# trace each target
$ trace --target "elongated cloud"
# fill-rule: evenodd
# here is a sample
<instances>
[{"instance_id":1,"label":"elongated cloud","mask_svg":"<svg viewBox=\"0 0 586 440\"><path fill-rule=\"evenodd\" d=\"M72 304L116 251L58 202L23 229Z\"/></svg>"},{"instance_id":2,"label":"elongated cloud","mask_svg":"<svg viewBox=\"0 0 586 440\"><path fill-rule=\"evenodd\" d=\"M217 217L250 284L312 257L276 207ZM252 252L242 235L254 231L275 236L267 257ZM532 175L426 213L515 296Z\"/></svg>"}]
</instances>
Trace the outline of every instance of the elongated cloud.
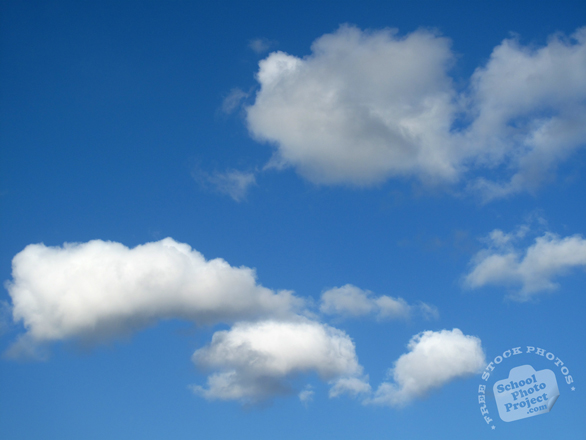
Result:
<instances>
[{"instance_id":1,"label":"elongated cloud","mask_svg":"<svg viewBox=\"0 0 586 440\"><path fill-rule=\"evenodd\" d=\"M360 398L364 404L388 405L395 407L403 406L456 379L477 373L485 367L485 356L478 338L464 334L458 329L435 332L427 331L414 336L408 344L409 352L399 357L391 371L393 382L383 382L374 393L357 359L353 343L343 331L303 318L293 321L268 321L252 323L238 323L230 330L215 333L210 344L194 353L193 360L198 367L215 371L208 377L206 386L192 386L193 392L211 400L235 400L245 403L257 403L282 394L291 394L293 390L292 379L304 373L317 373L322 380L330 381L331 386L329 398L347 395Z\"/></svg>"},{"instance_id":2,"label":"elongated cloud","mask_svg":"<svg viewBox=\"0 0 586 440\"><path fill-rule=\"evenodd\" d=\"M456 379L475 374L481 371L485 365L485 356L480 339L473 336L464 335L458 328L452 330L426 331L414 336L408 344L409 352L400 356L391 370L392 382L383 382L371 398L367 399L364 403L386 405L397 407L403 406L418 398L426 396L429 392L446 384Z\"/></svg>"},{"instance_id":3,"label":"elongated cloud","mask_svg":"<svg viewBox=\"0 0 586 440\"><path fill-rule=\"evenodd\" d=\"M458 182L465 178L469 189L479 193L487 200L526 190L534 190L557 164L586 143L586 28L579 29L569 39L559 35L552 36L546 46L538 48L523 47L515 39L507 39L494 49L487 64L476 70L466 90L457 93L449 73L455 59L448 39L422 29L401 37L393 30L365 32L350 26L343 26L336 32L322 36L313 43L311 55L301 58L282 52L274 52L260 62L257 77L260 87L253 105L246 108L248 128L252 136L273 145L275 150L269 167L293 166L303 177L319 184L373 185L394 177L411 176L429 184ZM476 177L480 170L486 177ZM507 179L493 178L504 174Z\"/></svg>"},{"instance_id":4,"label":"elongated cloud","mask_svg":"<svg viewBox=\"0 0 586 440\"><path fill-rule=\"evenodd\" d=\"M296 306L300 305L300 300L287 291L275 292L257 284L254 270L246 267L234 268L222 259L206 260L203 255L186 245L167 238L160 241L146 244L130 249L119 243L96 240L85 243L66 244L61 247L48 247L42 244L29 245L13 259L12 281L6 284L12 300L14 321L23 321L29 339L42 342L79 336L108 337L134 330L160 319L177 318L192 320L198 324L231 323L237 320L288 316Z\"/></svg>"},{"instance_id":5,"label":"elongated cloud","mask_svg":"<svg viewBox=\"0 0 586 440\"><path fill-rule=\"evenodd\" d=\"M342 331L314 321L300 318L293 321L277 321L273 320L250 323L237 323L230 330L215 332L209 345L196 351L193 356L193 361L198 367L216 371L208 377L206 386L192 386L193 391L208 399L237 400L246 403L256 403L278 395L291 393L293 389L290 380L297 375L307 373L317 373L322 380L333 381L349 377L356 377L361 374L362 368L358 362L353 341Z\"/></svg>"},{"instance_id":6,"label":"elongated cloud","mask_svg":"<svg viewBox=\"0 0 586 440\"><path fill-rule=\"evenodd\" d=\"M564 237L551 233L546 233L542 236L536 238L533 244L524 249L516 247L516 242L519 237L515 234L506 234L499 230L494 230L489 236L489 247L479 252L472 261L472 268L463 281L468 288L477 288L491 284L512 287L518 289L511 298L521 301L529 300L539 293L556 289L559 285L554 282L555 278L566 274L572 269L581 267L586 269L586 239L579 235Z\"/></svg>"},{"instance_id":7,"label":"elongated cloud","mask_svg":"<svg viewBox=\"0 0 586 440\"><path fill-rule=\"evenodd\" d=\"M422 314L427 318L437 318L438 314L437 308L428 304L419 302L417 305L409 305L403 298L395 298L384 295L376 297L370 291L364 290L350 284L341 287L330 289L322 293L320 304L320 311L325 314L330 315L338 315L344 317L360 317L370 315L374 315L378 320L405 318L409 318L414 312L418 312Z\"/></svg>"}]
</instances>

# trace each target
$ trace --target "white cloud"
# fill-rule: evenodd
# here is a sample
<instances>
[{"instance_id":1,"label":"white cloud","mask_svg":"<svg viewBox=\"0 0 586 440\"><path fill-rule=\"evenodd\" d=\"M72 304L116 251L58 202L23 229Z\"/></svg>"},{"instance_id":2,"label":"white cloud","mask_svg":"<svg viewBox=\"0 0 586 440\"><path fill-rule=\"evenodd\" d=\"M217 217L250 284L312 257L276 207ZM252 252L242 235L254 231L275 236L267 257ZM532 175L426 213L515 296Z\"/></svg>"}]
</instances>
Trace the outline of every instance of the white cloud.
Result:
<instances>
[{"instance_id":1,"label":"white cloud","mask_svg":"<svg viewBox=\"0 0 586 440\"><path fill-rule=\"evenodd\" d=\"M223 173L217 172L206 177L208 183L209 183L219 192L227 195L237 202L244 200L250 187L256 185L256 179L254 173L238 171L239 170L230 170Z\"/></svg>"},{"instance_id":2,"label":"white cloud","mask_svg":"<svg viewBox=\"0 0 586 440\"><path fill-rule=\"evenodd\" d=\"M430 320L435 319L439 319L439 311L437 307L423 302L418 302L415 307L416 307L425 319Z\"/></svg>"},{"instance_id":3,"label":"white cloud","mask_svg":"<svg viewBox=\"0 0 586 440\"><path fill-rule=\"evenodd\" d=\"M230 169L223 172L216 171L212 173L207 172L196 166L192 173L192 176L200 186L204 189L226 195L232 198L234 201L239 202L245 201L250 188L256 185L256 176L254 172L248 172Z\"/></svg>"},{"instance_id":4,"label":"white cloud","mask_svg":"<svg viewBox=\"0 0 586 440\"><path fill-rule=\"evenodd\" d=\"M370 185L394 176L417 174L432 179L454 179L457 173L454 167L452 147L446 135L454 111L451 81L445 72L453 60L448 40L424 31L417 31L401 39L391 30L364 33L353 27L343 26L333 34L324 35L313 43L311 56L301 59L282 52L274 52L261 61L257 79L261 85L254 104L246 109L249 130L256 138L274 143L277 147L273 163L294 166L303 176L316 183Z\"/></svg>"},{"instance_id":5,"label":"white cloud","mask_svg":"<svg viewBox=\"0 0 586 440\"><path fill-rule=\"evenodd\" d=\"M580 28L569 40L561 35L553 35L546 46L538 48L523 47L516 39L508 39L494 49L489 61L485 67L477 69L472 78L472 113L475 119L467 134L469 146L478 150L476 160L491 165L504 164L508 167L517 170L510 180L504 183L480 181L476 184L484 191L487 198L502 196L526 189L533 190L554 166L569 155L575 149L586 144L586 28Z\"/></svg>"},{"instance_id":6,"label":"white cloud","mask_svg":"<svg viewBox=\"0 0 586 440\"><path fill-rule=\"evenodd\" d=\"M359 317L373 314L380 320L388 319L409 318L414 311L419 311L427 318L437 318L438 314L437 308L431 305L421 302L416 305L409 305L403 298L395 298L384 295L376 297L369 291L361 289L351 284L348 284L341 287L330 289L322 293L320 304L320 311L325 314L330 315L338 315L344 317Z\"/></svg>"},{"instance_id":7,"label":"white cloud","mask_svg":"<svg viewBox=\"0 0 586 440\"><path fill-rule=\"evenodd\" d=\"M372 392L371 387L368 381L369 380L368 376L364 377L342 377L333 381L333 385L329 392L329 397L332 398L346 394L354 397L362 395L368 395Z\"/></svg>"},{"instance_id":8,"label":"white cloud","mask_svg":"<svg viewBox=\"0 0 586 440\"><path fill-rule=\"evenodd\" d=\"M256 53L258 54L262 54L269 51L269 50L277 45L277 42L270 40L266 38L256 38L249 41L248 47Z\"/></svg>"},{"instance_id":9,"label":"white cloud","mask_svg":"<svg viewBox=\"0 0 586 440\"><path fill-rule=\"evenodd\" d=\"M458 328L452 330L426 331L414 336L408 344L409 352L400 356L390 371L394 382L383 382L371 398L366 399L365 403L395 406L402 406L418 398L424 397L432 390L440 387L456 379L475 374L481 371L485 365L485 355L482 348L480 339L473 336L464 335Z\"/></svg>"},{"instance_id":10,"label":"white cloud","mask_svg":"<svg viewBox=\"0 0 586 440\"><path fill-rule=\"evenodd\" d=\"M519 236L515 234L506 234L499 230L494 230L489 237L489 247L479 252L472 261L472 270L465 276L464 283L468 288L478 288L489 284L520 287L519 291L514 294L511 298L525 302L541 292L555 289L559 286L552 280L556 277L563 275L577 267L586 267L586 240L579 235L562 238L555 234L549 232L540 237L536 238L534 243L525 249L519 249L514 245Z\"/></svg>"},{"instance_id":11,"label":"white cloud","mask_svg":"<svg viewBox=\"0 0 586 440\"><path fill-rule=\"evenodd\" d=\"M125 333L149 324L159 319L176 318L191 320L199 324L230 323L238 320L288 316L302 302L288 291L275 292L258 284L254 270L246 267L235 268L220 258L209 260L186 244L179 243L170 238L150 243L130 249L119 243L96 240L85 243L72 243L59 247L48 247L42 244L29 245L13 258L12 281L6 284L12 300L14 322L22 321L27 332L23 343L48 341L76 337L101 338Z\"/></svg>"},{"instance_id":12,"label":"white cloud","mask_svg":"<svg viewBox=\"0 0 586 440\"><path fill-rule=\"evenodd\" d=\"M343 331L308 319L300 318L293 321L277 321L273 320L250 323L241 322L236 324L229 330L215 332L209 345L196 351L193 356L193 361L198 367L216 371L207 378L207 387L193 386L193 390L207 399L236 400L246 403L256 403L273 397L280 394L289 394L292 390L291 379L297 375L305 373L317 373L322 380L330 381L343 377L353 377L361 374L362 368L358 363L353 342Z\"/></svg>"},{"instance_id":13,"label":"white cloud","mask_svg":"<svg viewBox=\"0 0 586 440\"><path fill-rule=\"evenodd\" d=\"M381 319L390 319L410 317L412 306L408 305L406 301L401 298L394 298L384 295L373 300L378 309L377 317Z\"/></svg>"},{"instance_id":14,"label":"white cloud","mask_svg":"<svg viewBox=\"0 0 586 440\"><path fill-rule=\"evenodd\" d=\"M222 103L222 111L226 114L231 114L235 109L239 107L244 100L250 95L239 88L233 88L230 92L224 99Z\"/></svg>"},{"instance_id":15,"label":"white cloud","mask_svg":"<svg viewBox=\"0 0 586 440\"><path fill-rule=\"evenodd\" d=\"M375 304L373 300L369 297L371 293L352 285L348 284L338 288L333 288L323 292L321 296L320 311L326 314L334 314L352 316L363 316L369 314L374 310Z\"/></svg>"},{"instance_id":16,"label":"white cloud","mask_svg":"<svg viewBox=\"0 0 586 440\"><path fill-rule=\"evenodd\" d=\"M338 31L320 37L312 44L312 55L300 58L281 52L274 52L260 62L257 77L260 87L254 104L246 108L248 126L253 138L273 144L276 150L269 166L277 167L292 166L304 177L319 184L373 185L397 176L413 176L427 183L455 183L465 177L471 190L478 192L487 200L525 190L534 190L555 166L586 141L586 28L579 29L570 39L553 35L546 46L535 49L525 48L513 39L505 40L495 48L486 66L477 69L470 81L469 90L457 93L448 72L455 59L448 39L421 29L401 38L394 30L363 32L354 27L342 26ZM490 177L504 171L511 179L503 181ZM487 177L479 178L473 174L481 170Z\"/></svg>"},{"instance_id":17,"label":"white cloud","mask_svg":"<svg viewBox=\"0 0 586 440\"><path fill-rule=\"evenodd\" d=\"M313 400L313 398L314 394L315 394L310 385L307 385L298 395L299 400L306 405Z\"/></svg>"}]
</instances>

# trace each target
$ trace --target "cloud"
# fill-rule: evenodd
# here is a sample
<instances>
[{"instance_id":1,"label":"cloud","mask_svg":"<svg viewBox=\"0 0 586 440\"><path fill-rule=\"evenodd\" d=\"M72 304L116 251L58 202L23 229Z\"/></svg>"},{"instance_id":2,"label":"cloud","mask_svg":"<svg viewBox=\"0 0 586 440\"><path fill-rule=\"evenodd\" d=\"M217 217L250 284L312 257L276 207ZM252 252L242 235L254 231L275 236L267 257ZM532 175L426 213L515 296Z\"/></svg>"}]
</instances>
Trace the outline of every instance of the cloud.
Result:
<instances>
[{"instance_id":1,"label":"cloud","mask_svg":"<svg viewBox=\"0 0 586 440\"><path fill-rule=\"evenodd\" d=\"M341 287L330 289L322 293L320 304L320 311L325 314L330 315L338 315L344 317L360 317L373 314L380 320L388 319L409 318L414 311L419 311L428 319L438 317L437 307L421 302L416 305L409 305L403 298L395 298L385 295L376 297L369 291L361 289L351 284L348 284Z\"/></svg>"},{"instance_id":2,"label":"cloud","mask_svg":"<svg viewBox=\"0 0 586 440\"><path fill-rule=\"evenodd\" d=\"M453 180L458 173L453 165L452 148L446 135L454 109L451 81L445 72L453 60L449 41L426 31L418 31L403 38L397 37L395 31L388 30L364 33L354 27L342 26L336 33L322 36L312 44L312 55L302 59L282 52L274 52L260 62L257 79L261 86L254 104L247 108L248 128L255 138L273 143L277 148L272 163L294 166L300 174L315 183L369 185L381 182L392 176L418 174L427 178Z\"/></svg>"},{"instance_id":3,"label":"cloud","mask_svg":"<svg viewBox=\"0 0 586 440\"><path fill-rule=\"evenodd\" d=\"M334 381L334 383L329 392L329 397L331 398L338 397L345 394L355 397L363 395L369 395L372 391L371 387L368 381L369 380L368 376L364 377L343 377Z\"/></svg>"},{"instance_id":4,"label":"cloud","mask_svg":"<svg viewBox=\"0 0 586 440\"><path fill-rule=\"evenodd\" d=\"M214 333L211 343L195 352L192 359L199 368L216 371L208 377L206 386L192 386L193 391L207 399L236 400L246 403L258 403L278 395L291 393L293 388L290 380L301 374L316 373L322 380L333 381L342 377L354 377L361 374L362 368L358 362L353 342L344 332L329 326L303 318L290 321L269 320L251 323L246 322L236 323L231 329Z\"/></svg>"},{"instance_id":5,"label":"cloud","mask_svg":"<svg viewBox=\"0 0 586 440\"><path fill-rule=\"evenodd\" d=\"M397 407L403 406L418 398L424 397L432 390L440 387L456 379L475 374L481 371L485 365L485 355L481 345L481 341L477 337L465 335L458 329L450 330L426 331L414 336L410 341L408 345L409 352L400 356L390 371L393 382L383 382L371 398L366 399L364 403L386 405Z\"/></svg>"},{"instance_id":6,"label":"cloud","mask_svg":"<svg viewBox=\"0 0 586 440\"><path fill-rule=\"evenodd\" d=\"M213 174L205 176L207 182L213 186L216 191L229 196L237 202L243 201L246 197L250 187L256 185L256 181L255 174L250 172L244 172L236 170L230 170L223 173L217 172Z\"/></svg>"},{"instance_id":7,"label":"cloud","mask_svg":"<svg viewBox=\"0 0 586 440\"><path fill-rule=\"evenodd\" d=\"M307 385L298 395L299 400L306 405L313 400L313 398L314 394L315 394L310 385Z\"/></svg>"},{"instance_id":8,"label":"cloud","mask_svg":"<svg viewBox=\"0 0 586 440\"><path fill-rule=\"evenodd\" d=\"M215 332L209 344L195 351L191 358L197 367L210 372L204 386L196 385L191 387L194 392L209 400L234 400L247 404L261 403L276 396L294 393L299 376L315 374L330 385L330 398L346 395L360 398L367 403L404 403L430 389L469 372L473 363L473 349L480 341L458 331L425 332L413 338L409 345L411 352L403 356L395 363L394 374L395 384L383 383L374 394L358 361L353 340L343 331L300 315L304 302L288 291L276 292L257 284L254 270L246 267L234 268L222 259L207 260L189 246L167 238L161 241L143 244L131 249L119 243L96 240L85 243L67 243L60 247L48 247L42 244L30 245L14 257L12 279L6 286L12 299L11 309L14 322L22 322L26 331L4 354L10 358L47 358L46 342L76 338L93 341L127 334L162 319L178 318L209 325L220 323L232 324L232 328ZM352 292L378 307L376 313L396 314L397 300L384 307L382 300L348 284L338 290ZM312 400L313 388L307 387L297 393L304 404ZM346 310L357 310L347 304Z\"/></svg>"},{"instance_id":9,"label":"cloud","mask_svg":"<svg viewBox=\"0 0 586 440\"><path fill-rule=\"evenodd\" d=\"M369 297L370 293L352 285L348 284L341 287L330 289L321 294L320 312L327 314L335 314L353 316L355 317L369 314L375 309L375 302Z\"/></svg>"},{"instance_id":10,"label":"cloud","mask_svg":"<svg viewBox=\"0 0 586 440\"><path fill-rule=\"evenodd\" d=\"M523 47L516 39L507 39L495 48L486 66L477 69L471 80L471 112L474 116L474 121L467 133L469 146L478 150L476 160L479 164L498 165L503 164L516 171L507 183L478 180L476 184L487 198L499 197L524 190L534 190L555 165L567 157L572 151L586 144L586 28L580 28L569 39L560 34L551 36L546 46L538 48Z\"/></svg>"},{"instance_id":11,"label":"cloud","mask_svg":"<svg viewBox=\"0 0 586 440\"><path fill-rule=\"evenodd\" d=\"M579 29L569 38L554 34L544 47L530 49L509 38L495 48L486 65L478 68L470 79L468 89L458 92L448 72L455 61L448 38L421 29L402 37L394 30L364 32L352 26L342 26L336 32L322 36L313 43L311 55L301 58L281 52L273 52L260 62L257 77L260 87L253 105L246 107L248 129L255 139L273 144L275 151L269 167L294 167L299 174L316 184L370 186L398 177L414 177L427 184L454 184L465 180L467 188L488 200L526 190L533 191L554 169L557 164L586 143L586 28Z\"/></svg>"},{"instance_id":12,"label":"cloud","mask_svg":"<svg viewBox=\"0 0 586 440\"><path fill-rule=\"evenodd\" d=\"M243 322L235 324L230 330L215 332L210 344L196 351L193 356L193 362L200 368L212 371L205 386L193 385L192 389L195 393L209 400L235 400L245 404L256 404L280 395L286 395L294 392L294 379L303 374L316 373L321 379L330 383L329 397L334 398L346 395L359 399L365 404L387 405L395 407L403 406L454 380L478 373L485 367L485 355L478 338L463 334L459 329L423 332L414 336L408 344L409 352L401 356L390 371L392 381L383 382L374 393L367 377L362 374L362 368L358 362L353 342L343 331L305 318L287 321L270 320L252 323ZM315 395L311 386L307 386L297 394L301 401L307 403Z\"/></svg>"},{"instance_id":13,"label":"cloud","mask_svg":"<svg viewBox=\"0 0 586 440\"><path fill-rule=\"evenodd\" d=\"M423 302L418 302L416 306L424 318L428 320L437 319L439 319L439 311L436 306L431 305Z\"/></svg>"},{"instance_id":14,"label":"cloud","mask_svg":"<svg viewBox=\"0 0 586 440\"><path fill-rule=\"evenodd\" d=\"M256 38L249 41L248 46L253 51L258 54L262 54L269 51L269 50L277 45L277 42L275 41L264 38Z\"/></svg>"},{"instance_id":15,"label":"cloud","mask_svg":"<svg viewBox=\"0 0 586 440\"><path fill-rule=\"evenodd\" d=\"M227 170L224 172L217 172L209 173L196 166L191 175L202 188L208 190L222 194L227 195L237 202L241 202L246 200L248 192L251 187L256 185L256 177L254 172L247 172L236 170Z\"/></svg>"},{"instance_id":16,"label":"cloud","mask_svg":"<svg viewBox=\"0 0 586 440\"><path fill-rule=\"evenodd\" d=\"M12 281L5 284L12 299L14 322L22 321L26 330L23 341L24 347L31 343L78 337L99 339L127 333L150 324L160 319L179 318L193 321L198 324L232 323L238 320L288 316L303 303L288 291L276 292L257 284L255 270L245 267L234 268L221 258L209 260L186 244L179 243L170 238L149 243L130 249L119 243L96 240L85 243L67 243L60 247L48 247L42 244L31 244L14 257L12 264Z\"/></svg>"},{"instance_id":17,"label":"cloud","mask_svg":"<svg viewBox=\"0 0 586 440\"><path fill-rule=\"evenodd\" d=\"M249 95L249 94L238 88L233 88L230 92L224 99L222 103L222 112L226 114L230 114L234 112Z\"/></svg>"},{"instance_id":18,"label":"cloud","mask_svg":"<svg viewBox=\"0 0 586 440\"><path fill-rule=\"evenodd\" d=\"M469 288L478 288L489 284L507 286L513 286L521 288L510 297L520 301L528 301L540 292L555 290L559 286L552 280L556 277L567 274L571 269L579 267L586 267L586 240L579 235L564 237L548 232L541 236L536 238L533 244L524 249L519 249L515 243L527 233L524 227L520 236L518 232L506 234L499 230L492 231L488 240L488 248L481 251L473 258L471 271L464 277L464 285Z\"/></svg>"}]
</instances>

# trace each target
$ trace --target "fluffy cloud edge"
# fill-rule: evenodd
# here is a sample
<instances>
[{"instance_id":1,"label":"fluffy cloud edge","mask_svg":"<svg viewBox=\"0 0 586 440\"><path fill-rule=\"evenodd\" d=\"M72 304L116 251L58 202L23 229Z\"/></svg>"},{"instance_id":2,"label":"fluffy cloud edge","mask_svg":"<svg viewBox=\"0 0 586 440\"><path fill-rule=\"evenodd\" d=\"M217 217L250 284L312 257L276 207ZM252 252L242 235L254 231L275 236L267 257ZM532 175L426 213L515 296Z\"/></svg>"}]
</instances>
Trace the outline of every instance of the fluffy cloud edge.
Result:
<instances>
[{"instance_id":1,"label":"fluffy cloud edge","mask_svg":"<svg viewBox=\"0 0 586 440\"><path fill-rule=\"evenodd\" d=\"M420 314L426 319L436 319L440 316L437 307L420 301L415 304L409 304L402 298L395 298L387 295L375 296L371 291L362 289L351 284L347 284L340 287L335 287L324 291L321 296L319 307L320 312L326 315L337 316L344 318L355 318L371 316L380 321L396 319L409 319L415 314Z\"/></svg>"},{"instance_id":2,"label":"fluffy cloud edge","mask_svg":"<svg viewBox=\"0 0 586 440\"><path fill-rule=\"evenodd\" d=\"M269 400L279 395L294 393L292 380L301 375L315 373L324 381L332 381L335 393L342 394L342 388L347 389L340 381L344 378L359 377L363 372L356 355L354 343L346 333L340 330L306 318L299 317L289 321L261 321L252 323L246 322L236 323L231 329L214 333L211 343L193 353L192 360L199 369L213 371L207 378L205 386L197 385L191 386L194 392L208 400L235 400L245 404L255 404ZM301 401L307 401L314 393L299 394Z\"/></svg>"},{"instance_id":3,"label":"fluffy cloud edge","mask_svg":"<svg viewBox=\"0 0 586 440\"><path fill-rule=\"evenodd\" d=\"M257 185L255 171L246 171L230 169L223 172L217 171L210 173L204 171L200 169L195 169L192 173L192 177L197 181L202 188L214 192L228 196L238 203L245 201L251 188Z\"/></svg>"},{"instance_id":4,"label":"fluffy cloud edge","mask_svg":"<svg viewBox=\"0 0 586 440\"><path fill-rule=\"evenodd\" d=\"M452 330L425 331L413 336L408 345L408 352L400 356L389 373L393 381L381 383L372 396L365 399L363 403L368 404L396 407L402 407L417 399L423 398L431 392L457 379L463 378L480 373L486 364L485 354L482 348L480 339L474 336L465 335L461 330L456 328Z\"/></svg>"},{"instance_id":5,"label":"fluffy cloud edge","mask_svg":"<svg viewBox=\"0 0 586 440\"><path fill-rule=\"evenodd\" d=\"M257 283L254 269L230 266L225 260L218 258L209 260L188 245L167 238L160 241L143 244L131 249L119 243L97 240L84 243L67 243L62 246L48 247L43 244L29 245L13 258L12 280L5 284L12 300L12 313L14 322L22 322L26 331L22 340L28 343L53 341L74 338L107 338L129 333L162 319L187 319L199 325L211 325L217 323L231 323L244 319L260 319L268 317L288 317L303 307L303 300L286 291L276 292Z\"/></svg>"},{"instance_id":6,"label":"fluffy cloud edge","mask_svg":"<svg viewBox=\"0 0 586 440\"><path fill-rule=\"evenodd\" d=\"M527 48L514 39L505 39L494 49L485 65L476 69L465 92L457 92L448 73L455 60L448 38L421 29L402 36L395 30L362 31L354 26L344 25L335 32L321 36L312 45L310 55L301 58L282 52L273 52L260 62L257 77L260 88L252 105L245 107L247 122L251 137L274 146L274 155L268 165L279 168L291 166L303 177L317 184L363 186L376 185L393 178L414 177L428 185L452 185L463 182L466 190L488 201L525 191L535 191L560 162L586 143L586 27L577 29L569 38L556 33L541 47ZM509 180L490 179L494 169L508 172ZM478 171L489 177L479 177Z\"/></svg>"},{"instance_id":7,"label":"fluffy cloud edge","mask_svg":"<svg viewBox=\"0 0 586 440\"><path fill-rule=\"evenodd\" d=\"M535 238L534 242L526 247L518 247L517 242L527 234L529 230L525 227L508 234L496 229L491 232L486 240L488 246L476 254L470 262L471 269L463 278L463 287L470 289L476 289L490 285L509 287L516 289L507 297L522 302L532 300L541 294L555 290L560 286L553 280L569 273L572 269L586 267L586 240L579 234L563 237L547 231L542 235Z\"/></svg>"},{"instance_id":8,"label":"fluffy cloud edge","mask_svg":"<svg viewBox=\"0 0 586 440\"><path fill-rule=\"evenodd\" d=\"M293 322L276 322L238 323L230 330L215 333L210 344L194 352L193 361L199 368L211 371L205 386L195 385L191 387L194 393L208 400L237 401L245 405L262 403L281 395L290 395L297 392L300 401L305 404L313 398L314 392L310 384L300 391L296 391L292 381L300 375L316 374L330 385L329 398L345 396L359 400L363 405L379 405L397 408L407 405L456 380L480 373L486 364L480 338L464 334L460 329L422 332L412 337L408 345L409 351L398 358L389 374L392 380L381 383L375 391L371 388L368 375L362 375L363 368L358 362L353 343L343 331L304 318ZM308 328L328 336L324 338L307 339L305 335ZM307 350L307 346L313 344L315 348ZM344 350L339 351L339 346L347 346ZM282 333L290 335L283 338Z\"/></svg>"}]
</instances>

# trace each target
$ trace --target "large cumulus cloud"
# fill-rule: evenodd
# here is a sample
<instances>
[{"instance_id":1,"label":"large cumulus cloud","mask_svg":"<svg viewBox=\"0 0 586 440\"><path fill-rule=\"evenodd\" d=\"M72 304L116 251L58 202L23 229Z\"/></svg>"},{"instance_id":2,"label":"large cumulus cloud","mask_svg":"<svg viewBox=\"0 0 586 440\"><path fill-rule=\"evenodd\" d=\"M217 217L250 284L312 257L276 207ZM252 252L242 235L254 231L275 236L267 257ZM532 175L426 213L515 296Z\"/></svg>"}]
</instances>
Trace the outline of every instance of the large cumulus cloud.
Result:
<instances>
[{"instance_id":1,"label":"large cumulus cloud","mask_svg":"<svg viewBox=\"0 0 586 440\"><path fill-rule=\"evenodd\" d=\"M364 32L352 26L343 26L335 32L318 38L311 47L312 53L303 58L276 51L260 62L257 77L260 87L253 104L245 108L250 132L255 138L275 145L274 155L269 165L276 167L293 166L303 177L320 184L374 185L396 176L411 176L429 184L465 181L468 188L479 193L487 200L526 190L534 190L558 164L577 148L586 145L586 28L579 29L569 38L554 34L544 47L524 47L516 39L507 39L494 49L487 63L477 69L464 90L457 90L449 73L455 59L449 39L421 29L402 37L394 30Z\"/></svg>"},{"instance_id":2,"label":"large cumulus cloud","mask_svg":"<svg viewBox=\"0 0 586 440\"><path fill-rule=\"evenodd\" d=\"M97 240L51 247L40 244L30 245L14 257L12 280L6 284L12 300L11 309L14 321L23 323L25 332L7 353L14 356L37 355L37 348L48 342L78 338L101 339L129 333L161 319L180 318L203 324L226 323L230 328L215 332L210 343L195 351L192 358L197 367L209 373L205 384L192 386L193 392L207 399L234 400L247 404L256 404L280 395L298 393L299 380L314 376L330 384L330 398L351 395L366 403L401 404L421 396L428 390L475 371L483 358L479 340L462 334L459 330L423 333L411 340L409 353L398 359L394 369L395 384L383 383L374 394L359 361L353 341L344 331L320 322L304 308L303 301L288 291L276 292L257 283L254 270L246 267L235 268L220 258L209 260L186 244L167 239L130 248L119 243ZM336 313L360 315L376 312L380 316L403 316L411 307L406 302L382 296L375 298L369 293L349 285L330 291L322 305ZM298 396L307 404L314 393L310 384Z\"/></svg>"},{"instance_id":3,"label":"large cumulus cloud","mask_svg":"<svg viewBox=\"0 0 586 440\"><path fill-rule=\"evenodd\" d=\"M448 40L423 31L399 39L392 30L364 33L353 27L344 26L334 34L325 35L314 42L311 55L303 59L281 52L272 53L261 62L257 78L261 86L254 104L247 109L247 119L251 133L257 138L273 142L277 147L274 164L294 165L302 175L316 183L346 183L365 185L380 182L393 175L420 174L430 178L453 179L458 175L454 166L453 149L446 137L454 110L452 85L446 71L453 60Z\"/></svg>"},{"instance_id":4,"label":"large cumulus cloud","mask_svg":"<svg viewBox=\"0 0 586 440\"><path fill-rule=\"evenodd\" d=\"M127 332L164 318L183 318L200 324L229 323L244 319L254 319L265 316L288 316L302 301L287 291L276 292L257 284L254 270L246 267L233 267L221 258L209 260L188 245L167 238L161 241L144 244L131 249L119 243L96 240L85 243L73 243L58 247L48 247L42 244L29 245L13 258L13 280L6 285L12 300L14 321L22 321L27 332L27 338L40 342L82 336L105 337Z\"/></svg>"}]
</instances>

